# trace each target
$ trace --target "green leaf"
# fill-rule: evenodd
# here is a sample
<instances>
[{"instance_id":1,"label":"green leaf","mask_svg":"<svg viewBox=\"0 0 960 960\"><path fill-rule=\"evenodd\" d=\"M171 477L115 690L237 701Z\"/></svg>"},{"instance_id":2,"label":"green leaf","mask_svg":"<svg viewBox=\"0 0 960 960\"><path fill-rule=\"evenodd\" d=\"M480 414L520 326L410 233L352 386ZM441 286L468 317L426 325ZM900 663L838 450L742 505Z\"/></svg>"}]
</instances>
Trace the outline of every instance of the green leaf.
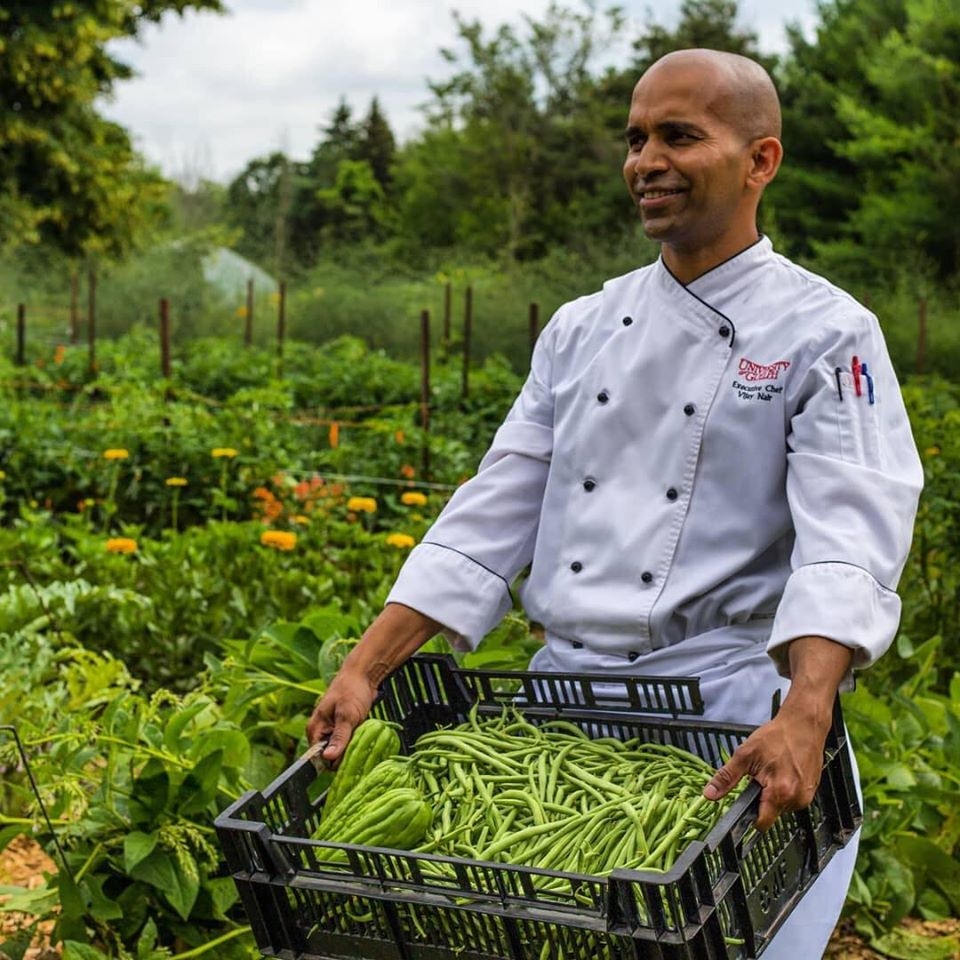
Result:
<instances>
[{"instance_id":1,"label":"green leaf","mask_svg":"<svg viewBox=\"0 0 960 960\"><path fill-rule=\"evenodd\" d=\"M152 853L156 846L159 836L157 832L146 833L139 831L132 831L124 837L124 868L127 873L131 873L139 863Z\"/></svg>"},{"instance_id":2,"label":"green leaf","mask_svg":"<svg viewBox=\"0 0 960 960\"><path fill-rule=\"evenodd\" d=\"M162 851L155 851L130 872L133 878L146 883L159 890L184 921L188 919L199 890L199 876L187 876L174 856Z\"/></svg>"},{"instance_id":3,"label":"green leaf","mask_svg":"<svg viewBox=\"0 0 960 960\"><path fill-rule=\"evenodd\" d=\"M178 792L177 805L180 813L187 817L201 813L209 807L216 799L223 758L223 750L216 750L203 758L186 776Z\"/></svg>"},{"instance_id":4,"label":"green leaf","mask_svg":"<svg viewBox=\"0 0 960 960\"><path fill-rule=\"evenodd\" d=\"M908 929L899 928L872 941L870 946L893 960L954 960L960 947L960 936L948 936L933 938L911 933Z\"/></svg>"},{"instance_id":5,"label":"green leaf","mask_svg":"<svg viewBox=\"0 0 960 960\"><path fill-rule=\"evenodd\" d=\"M109 960L109 955L103 953L89 944L82 943L71 940L66 940L63 945L63 960Z\"/></svg>"}]
</instances>

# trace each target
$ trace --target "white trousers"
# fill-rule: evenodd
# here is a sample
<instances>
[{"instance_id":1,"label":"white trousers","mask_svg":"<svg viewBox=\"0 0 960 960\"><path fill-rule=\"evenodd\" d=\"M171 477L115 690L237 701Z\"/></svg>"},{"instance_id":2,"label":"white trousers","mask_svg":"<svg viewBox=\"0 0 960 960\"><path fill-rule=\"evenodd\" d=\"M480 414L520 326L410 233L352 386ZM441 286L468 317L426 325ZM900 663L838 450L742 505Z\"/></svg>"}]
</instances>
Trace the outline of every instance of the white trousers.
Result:
<instances>
[{"instance_id":1,"label":"white trousers","mask_svg":"<svg viewBox=\"0 0 960 960\"><path fill-rule=\"evenodd\" d=\"M790 682L779 676L765 649L769 624L750 624L714 631L640 657L632 662L621 656L574 648L569 641L549 637L546 645L531 659L530 670L632 676L698 676L705 707L704 720L759 725L770 719L773 694L779 690L784 696ZM761 954L764 960L821 960L842 910L855 866L860 836L859 830L838 853L837 851ZM859 785L855 761L851 756L859 796Z\"/></svg>"}]
</instances>

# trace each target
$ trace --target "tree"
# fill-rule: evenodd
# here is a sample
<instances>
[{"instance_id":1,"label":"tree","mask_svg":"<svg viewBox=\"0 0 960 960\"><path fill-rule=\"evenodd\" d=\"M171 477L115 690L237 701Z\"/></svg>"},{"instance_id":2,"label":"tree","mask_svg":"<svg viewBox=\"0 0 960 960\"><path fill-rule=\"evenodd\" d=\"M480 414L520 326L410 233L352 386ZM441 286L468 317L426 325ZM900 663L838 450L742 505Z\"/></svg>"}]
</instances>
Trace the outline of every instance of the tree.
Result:
<instances>
[{"instance_id":1,"label":"tree","mask_svg":"<svg viewBox=\"0 0 960 960\"><path fill-rule=\"evenodd\" d=\"M359 142L357 146L355 158L368 163L377 181L384 191L389 191L393 175L392 170L396 152L396 142L392 131L385 117L381 111L378 99L374 97L362 126Z\"/></svg>"},{"instance_id":2,"label":"tree","mask_svg":"<svg viewBox=\"0 0 960 960\"><path fill-rule=\"evenodd\" d=\"M129 77L132 71L108 52L110 40L137 36L144 22L157 22L170 10L182 15L188 8L221 11L221 0L72 0L68 3L37 3L32 0L13 0L0 8L0 246L18 243L48 243L71 255L102 251L116 255L129 247L139 225L161 211L165 188L158 174L148 169L136 154L124 129L102 118L93 107L96 99L111 93L116 82Z\"/></svg>"},{"instance_id":3,"label":"tree","mask_svg":"<svg viewBox=\"0 0 960 960\"><path fill-rule=\"evenodd\" d=\"M891 29L897 29L904 23L903 0L836 0L819 5L820 20L813 43L795 26L788 28L790 50L777 75L783 110L784 165L766 195L773 208L786 252L797 257L810 257L825 245L844 236L851 216L866 187L861 167L844 153L843 144L850 139L850 131L838 113L837 105L844 96L870 102L874 95L865 81L864 60L868 51L874 50Z\"/></svg>"},{"instance_id":4,"label":"tree","mask_svg":"<svg viewBox=\"0 0 960 960\"><path fill-rule=\"evenodd\" d=\"M928 264L942 279L960 273L960 225L956 216L960 205L960 74L960 9L954 0L902 0L902 20L891 25L879 39L861 52L862 90L842 92L836 101L837 115L849 135L834 147L838 155L860 170L864 188L847 220L847 231L866 269L889 275L904 263L912 269ZM836 244L820 248L823 256L845 252Z\"/></svg>"},{"instance_id":5,"label":"tree","mask_svg":"<svg viewBox=\"0 0 960 960\"><path fill-rule=\"evenodd\" d=\"M592 61L610 34L621 27L622 17L616 9L599 14L594 3L585 3L582 12L570 11L553 3L540 22L524 16L525 36L506 24L488 36L480 23L455 16L462 51L442 51L455 71L449 79L429 84L434 100L427 106L428 130L421 141L404 151L397 176L404 186L400 217L412 239L443 234L477 252L516 260L539 256L571 235L575 218L590 206L583 199L595 189L597 180L617 180L620 152L593 99ZM442 218L441 230L433 218Z\"/></svg>"}]
</instances>

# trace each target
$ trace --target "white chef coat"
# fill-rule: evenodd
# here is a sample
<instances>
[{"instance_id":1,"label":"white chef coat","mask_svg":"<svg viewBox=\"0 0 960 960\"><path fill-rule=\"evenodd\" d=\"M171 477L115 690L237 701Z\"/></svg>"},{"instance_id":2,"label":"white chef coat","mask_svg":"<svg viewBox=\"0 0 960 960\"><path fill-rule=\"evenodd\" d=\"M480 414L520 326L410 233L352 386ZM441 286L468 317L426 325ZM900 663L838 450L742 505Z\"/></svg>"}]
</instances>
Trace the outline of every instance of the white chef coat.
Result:
<instances>
[{"instance_id":1,"label":"white chef coat","mask_svg":"<svg viewBox=\"0 0 960 960\"><path fill-rule=\"evenodd\" d=\"M780 256L765 238L685 286L660 261L606 283L601 291L562 306L538 339L528 379L473 478L459 489L403 567L387 600L415 608L444 625L454 642L474 646L513 607L509 585L530 565L520 596L527 613L545 628L546 642L530 669L699 677L708 719L759 725L770 717L771 693L787 689L786 644L800 635L822 635L853 648L855 668L869 665L891 645L901 616L896 586L909 550L923 474L896 377L876 318L842 290ZM859 831L825 868L765 950L765 960L816 960L823 955L844 902L857 855ZM856 390L853 357L868 367Z\"/></svg>"},{"instance_id":2,"label":"white chef coat","mask_svg":"<svg viewBox=\"0 0 960 960\"><path fill-rule=\"evenodd\" d=\"M509 584L530 564L520 595L529 617L545 626L546 644L539 665L559 670L644 672L659 652L680 645L685 658L723 650L725 637L761 643L785 675L784 645L799 635L822 635L853 648L855 667L867 666L889 647L899 622L900 604L895 588L909 550L922 470L894 371L876 318L842 290L775 253L767 237L685 286L659 260L560 308L538 339L528 379L473 478L459 488L421 543L411 552L388 598L426 613L472 647L513 607ZM856 396L852 357L868 366Z\"/></svg>"}]
</instances>

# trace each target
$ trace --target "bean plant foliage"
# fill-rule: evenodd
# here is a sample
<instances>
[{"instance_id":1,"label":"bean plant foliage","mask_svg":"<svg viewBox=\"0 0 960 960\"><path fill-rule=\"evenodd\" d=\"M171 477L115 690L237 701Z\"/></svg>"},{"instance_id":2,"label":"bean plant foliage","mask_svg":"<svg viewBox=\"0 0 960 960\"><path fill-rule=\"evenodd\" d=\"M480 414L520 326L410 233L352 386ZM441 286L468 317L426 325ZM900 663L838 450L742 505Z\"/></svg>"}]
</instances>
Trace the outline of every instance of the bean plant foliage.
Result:
<instances>
[{"instance_id":1,"label":"bean plant foliage","mask_svg":"<svg viewBox=\"0 0 960 960\"><path fill-rule=\"evenodd\" d=\"M495 357L471 373L470 392L464 397L459 371L436 356L429 422L422 417L417 370L347 339L320 350L292 345L282 372L270 356L210 340L165 382L153 382L142 365L139 332L101 346L102 370L94 376L69 349L23 370L0 367L0 847L25 834L38 840L56 865L35 889L0 888L0 911L20 911L33 919L27 929L0 942L0 953L22 960L40 922L50 923L65 960L182 960L203 956L239 960L256 956L253 939L215 838L213 818L246 790L264 788L306 748L304 727L314 704L383 602L401 565L458 484L473 471L521 380ZM903 387L928 476L915 542L903 579L904 617L896 647L845 696L845 711L863 777L865 811L861 855L847 907L860 929L878 945L903 917L944 918L960 913L960 822L954 801L960 784L960 684L957 656L959 515L954 497L960 454L948 426L960 415L960 398L951 384L918 378ZM537 630L517 607L471 654L454 653L465 666L522 670L540 644ZM439 636L426 649L452 652Z\"/></svg>"}]
</instances>

